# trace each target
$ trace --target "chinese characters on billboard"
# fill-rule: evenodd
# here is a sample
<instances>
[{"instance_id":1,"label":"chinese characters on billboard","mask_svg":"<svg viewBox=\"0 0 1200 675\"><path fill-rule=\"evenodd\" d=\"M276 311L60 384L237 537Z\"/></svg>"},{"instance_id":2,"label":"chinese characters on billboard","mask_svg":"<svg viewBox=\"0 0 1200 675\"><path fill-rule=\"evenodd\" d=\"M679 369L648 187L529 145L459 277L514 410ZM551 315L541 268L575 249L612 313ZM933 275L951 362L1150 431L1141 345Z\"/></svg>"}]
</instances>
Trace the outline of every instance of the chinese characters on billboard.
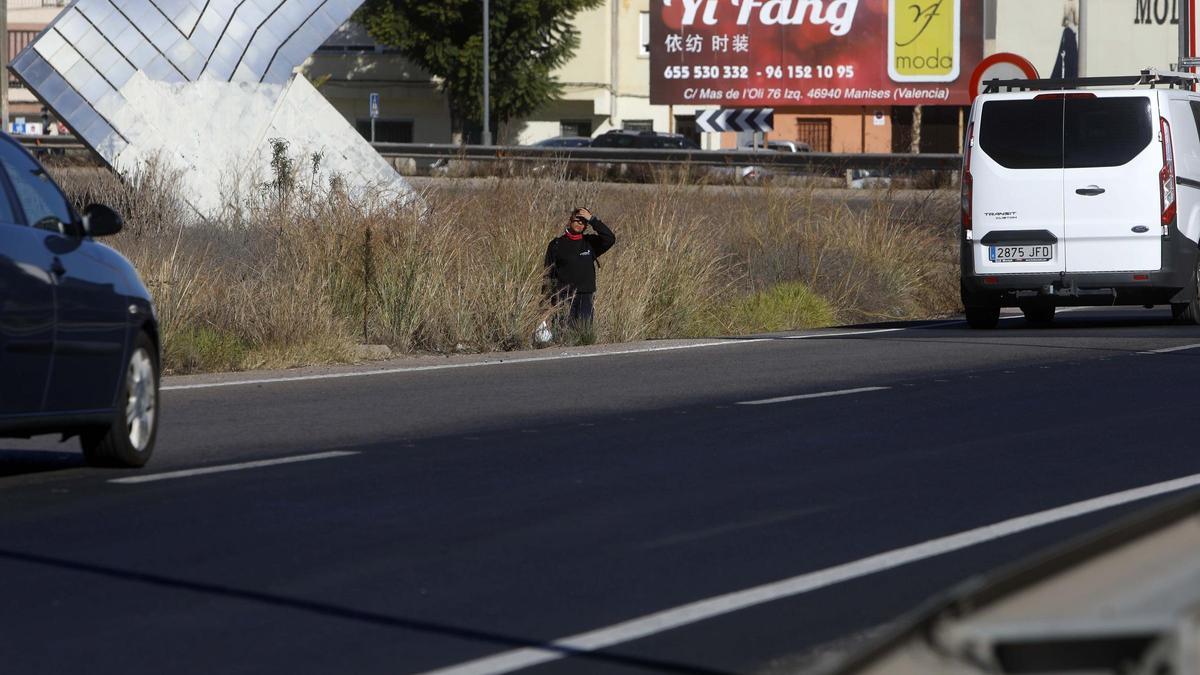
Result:
<instances>
[{"instance_id":1,"label":"chinese characters on billboard","mask_svg":"<svg viewBox=\"0 0 1200 675\"><path fill-rule=\"evenodd\" d=\"M659 104L719 105L729 107L828 105L969 105L968 83L972 72L982 58L982 0L658 0L652 4L650 47L651 103Z\"/></svg>"}]
</instances>

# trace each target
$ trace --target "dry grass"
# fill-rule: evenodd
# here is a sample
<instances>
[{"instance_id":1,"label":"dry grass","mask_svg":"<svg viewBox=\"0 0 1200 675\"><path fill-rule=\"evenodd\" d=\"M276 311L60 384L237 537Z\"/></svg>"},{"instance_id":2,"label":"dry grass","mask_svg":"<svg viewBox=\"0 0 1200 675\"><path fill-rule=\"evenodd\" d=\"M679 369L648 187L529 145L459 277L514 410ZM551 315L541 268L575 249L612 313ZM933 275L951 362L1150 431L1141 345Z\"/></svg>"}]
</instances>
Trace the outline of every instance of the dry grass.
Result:
<instances>
[{"instance_id":1,"label":"dry grass","mask_svg":"<svg viewBox=\"0 0 1200 675\"><path fill-rule=\"evenodd\" d=\"M123 182L104 172L63 167L55 175L76 202L105 201L126 215L127 230L109 242L134 262L154 294L162 321L167 367L174 372L280 367L351 360L358 342L384 343L403 353L507 350L530 347L533 329L551 313L541 297L541 262L547 241L559 232L572 206L592 207L617 231L618 246L600 260L595 337L600 342L752 332L872 319L929 317L951 311L957 303L952 201L901 199L888 193L855 193L855 206L809 189L699 187L678 182L636 186L573 181L563 176L430 181L423 195L425 210L351 201L338 191L295 180L287 191L266 182L260 194L233 196L220 223L202 223L178 200L175 176L156 168Z\"/></svg>"}]
</instances>

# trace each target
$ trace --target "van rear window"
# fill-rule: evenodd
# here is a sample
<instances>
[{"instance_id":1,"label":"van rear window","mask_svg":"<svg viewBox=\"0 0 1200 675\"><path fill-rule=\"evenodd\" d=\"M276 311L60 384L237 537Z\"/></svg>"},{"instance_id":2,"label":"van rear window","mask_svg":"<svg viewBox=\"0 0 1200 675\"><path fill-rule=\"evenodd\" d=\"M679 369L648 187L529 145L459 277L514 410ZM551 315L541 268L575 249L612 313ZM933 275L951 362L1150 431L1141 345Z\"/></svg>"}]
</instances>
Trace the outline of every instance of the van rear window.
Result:
<instances>
[{"instance_id":1,"label":"van rear window","mask_svg":"<svg viewBox=\"0 0 1200 675\"><path fill-rule=\"evenodd\" d=\"M1006 168L1017 169L1063 168L1062 143L1063 109L1062 100L1004 100L985 102L982 112L979 141L981 147L987 155Z\"/></svg>"},{"instance_id":2,"label":"van rear window","mask_svg":"<svg viewBox=\"0 0 1200 675\"><path fill-rule=\"evenodd\" d=\"M1131 161L1152 142L1153 134L1149 97L1113 97L1109 98L1053 99L986 102L983 108L980 141L981 148L1002 166L1015 169L1057 168L1089 168L1119 166Z\"/></svg>"},{"instance_id":3,"label":"van rear window","mask_svg":"<svg viewBox=\"0 0 1200 675\"><path fill-rule=\"evenodd\" d=\"M1065 168L1111 167L1126 164L1142 152L1153 139L1150 100L1145 97L1118 97L1090 99L1067 99L1065 108Z\"/></svg>"}]
</instances>

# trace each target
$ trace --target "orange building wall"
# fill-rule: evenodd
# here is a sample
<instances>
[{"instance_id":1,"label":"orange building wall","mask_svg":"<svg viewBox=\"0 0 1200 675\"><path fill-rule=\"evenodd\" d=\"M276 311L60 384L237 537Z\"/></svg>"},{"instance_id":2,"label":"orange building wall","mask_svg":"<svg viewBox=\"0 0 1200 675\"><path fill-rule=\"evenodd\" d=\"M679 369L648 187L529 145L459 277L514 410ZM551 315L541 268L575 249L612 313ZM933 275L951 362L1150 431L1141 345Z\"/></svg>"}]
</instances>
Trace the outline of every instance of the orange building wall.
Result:
<instances>
[{"instance_id":1,"label":"orange building wall","mask_svg":"<svg viewBox=\"0 0 1200 675\"><path fill-rule=\"evenodd\" d=\"M865 110L865 121L863 108L830 107L826 108L806 108L776 109L774 117L774 130L767 135L767 140L800 140L797 128L797 120L808 118L831 120L830 152L838 153L890 153L892 149L891 107L870 107ZM724 133L722 137L721 148L736 148L736 133ZM875 126L874 119L876 110L883 113L883 126ZM865 132L865 146L863 137Z\"/></svg>"}]
</instances>

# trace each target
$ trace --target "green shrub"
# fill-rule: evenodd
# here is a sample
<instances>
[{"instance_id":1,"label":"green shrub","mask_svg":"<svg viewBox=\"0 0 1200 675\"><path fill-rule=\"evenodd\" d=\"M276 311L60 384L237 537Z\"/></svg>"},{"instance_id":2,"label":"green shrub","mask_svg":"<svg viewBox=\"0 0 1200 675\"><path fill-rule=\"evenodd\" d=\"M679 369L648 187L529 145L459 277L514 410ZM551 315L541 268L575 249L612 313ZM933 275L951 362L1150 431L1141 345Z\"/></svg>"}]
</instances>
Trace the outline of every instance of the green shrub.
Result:
<instances>
[{"instance_id":1,"label":"green shrub","mask_svg":"<svg viewBox=\"0 0 1200 675\"><path fill-rule=\"evenodd\" d=\"M827 326L835 322L836 314L833 307L823 298L800 282L784 282L747 296L737 297L729 301L726 311L729 318L729 333L736 334L772 332Z\"/></svg>"}]
</instances>

